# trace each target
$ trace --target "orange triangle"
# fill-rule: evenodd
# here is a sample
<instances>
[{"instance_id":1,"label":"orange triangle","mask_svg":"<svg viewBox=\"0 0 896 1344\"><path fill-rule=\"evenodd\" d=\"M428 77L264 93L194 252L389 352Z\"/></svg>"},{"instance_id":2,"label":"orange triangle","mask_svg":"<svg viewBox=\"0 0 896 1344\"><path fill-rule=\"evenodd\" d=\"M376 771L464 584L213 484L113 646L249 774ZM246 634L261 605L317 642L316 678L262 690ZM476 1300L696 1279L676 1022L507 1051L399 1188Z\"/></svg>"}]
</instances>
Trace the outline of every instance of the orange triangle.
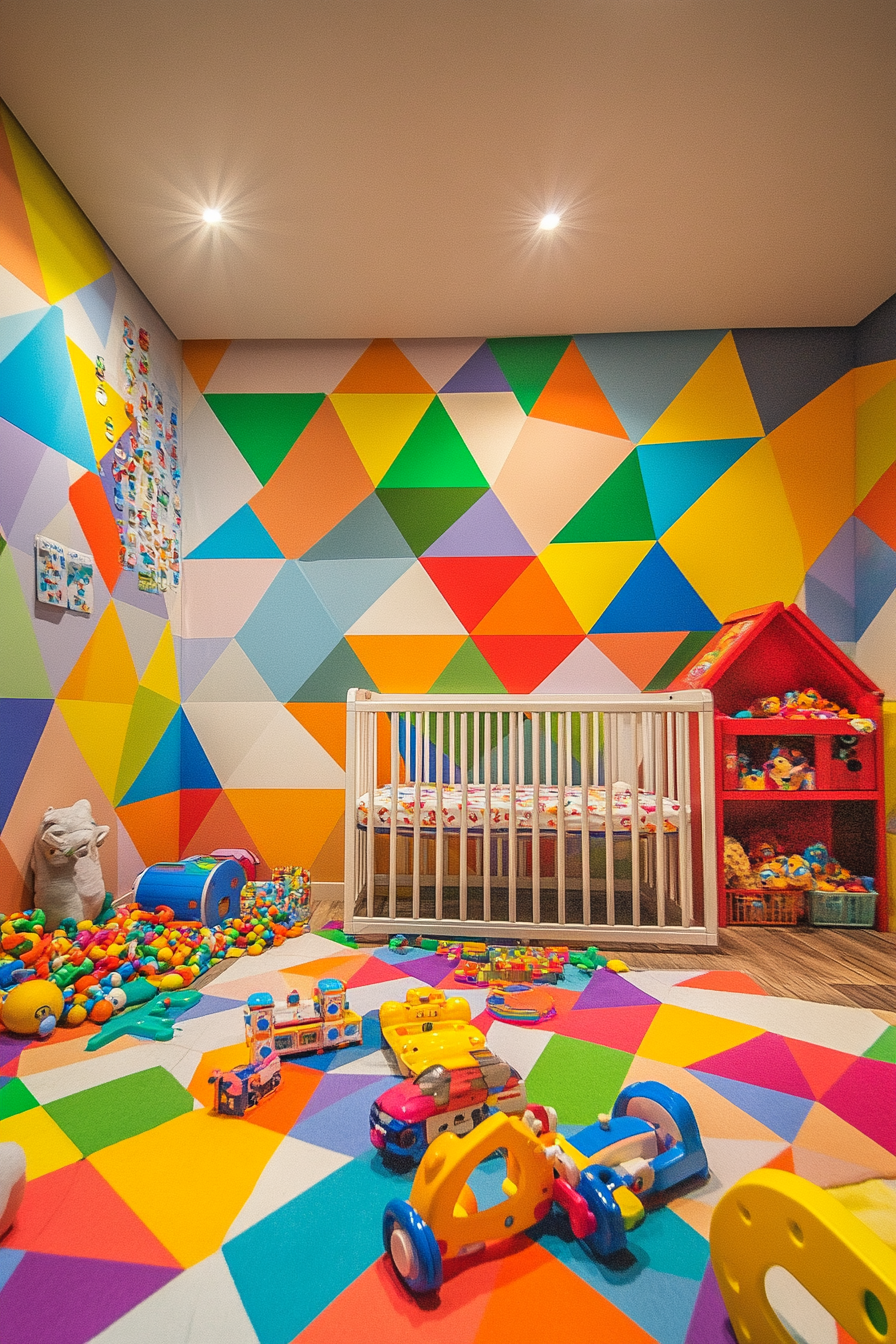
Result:
<instances>
[{"instance_id":1,"label":"orange triangle","mask_svg":"<svg viewBox=\"0 0 896 1344\"><path fill-rule=\"evenodd\" d=\"M184 340L183 345L183 361L194 380L200 392L204 392L211 378L231 343L228 339L211 339L207 340Z\"/></svg>"},{"instance_id":2,"label":"orange triangle","mask_svg":"<svg viewBox=\"0 0 896 1344\"><path fill-rule=\"evenodd\" d=\"M0 119L0 254L3 266L41 299L48 300L46 285L40 268L27 214L5 128Z\"/></svg>"},{"instance_id":3,"label":"orange triangle","mask_svg":"<svg viewBox=\"0 0 896 1344\"><path fill-rule=\"evenodd\" d=\"M685 631L672 632L618 633L588 635L591 642L603 653L642 690L646 687L689 632Z\"/></svg>"},{"instance_id":4,"label":"orange triangle","mask_svg":"<svg viewBox=\"0 0 896 1344\"><path fill-rule=\"evenodd\" d=\"M252 837L236 812L231 802L222 791L192 834L182 836L181 857L190 854L206 854L218 848L246 848L257 853ZM259 880L264 880L270 873L259 871Z\"/></svg>"},{"instance_id":5,"label":"orange triangle","mask_svg":"<svg viewBox=\"0 0 896 1344\"><path fill-rule=\"evenodd\" d=\"M374 685L384 693L426 693L464 642L464 635L347 635L346 640L370 675Z\"/></svg>"},{"instance_id":6,"label":"orange triangle","mask_svg":"<svg viewBox=\"0 0 896 1344\"><path fill-rule=\"evenodd\" d=\"M430 392L434 390L391 339L374 339L335 389L336 393L348 392L359 393L405 393Z\"/></svg>"},{"instance_id":7,"label":"orange triangle","mask_svg":"<svg viewBox=\"0 0 896 1344\"><path fill-rule=\"evenodd\" d=\"M678 982L678 986L765 996L766 992L747 973L739 971L720 971L702 972L691 979Z\"/></svg>"},{"instance_id":8,"label":"orange triangle","mask_svg":"<svg viewBox=\"0 0 896 1344\"><path fill-rule=\"evenodd\" d=\"M300 703L288 703L284 706L302 726L324 747L325 751L344 768L346 751L346 708L344 703Z\"/></svg>"},{"instance_id":9,"label":"orange triangle","mask_svg":"<svg viewBox=\"0 0 896 1344\"><path fill-rule=\"evenodd\" d=\"M99 476L86 471L69 489L69 499L90 547L96 565L111 594L122 572L119 558L121 545L117 529Z\"/></svg>"},{"instance_id":10,"label":"orange triangle","mask_svg":"<svg viewBox=\"0 0 896 1344\"><path fill-rule=\"evenodd\" d=\"M536 559L507 590L475 628L475 635L570 635L583 633L581 627L540 560Z\"/></svg>"},{"instance_id":11,"label":"orange triangle","mask_svg":"<svg viewBox=\"0 0 896 1344\"><path fill-rule=\"evenodd\" d=\"M343 882L344 874L345 833L344 822L344 814L342 814L318 854L314 862L314 877L316 882ZM388 767L379 776L379 778L388 778Z\"/></svg>"},{"instance_id":12,"label":"orange triangle","mask_svg":"<svg viewBox=\"0 0 896 1344\"><path fill-rule=\"evenodd\" d=\"M785 1042L813 1093L818 1101L855 1061L855 1057L847 1053L795 1039L785 1038Z\"/></svg>"},{"instance_id":13,"label":"orange triangle","mask_svg":"<svg viewBox=\"0 0 896 1344\"><path fill-rule=\"evenodd\" d=\"M76 1162L28 1182L23 1203L12 1228L2 1243L5 1249L110 1260L180 1269L179 1263L127 1205L90 1162Z\"/></svg>"},{"instance_id":14,"label":"orange triangle","mask_svg":"<svg viewBox=\"0 0 896 1344\"><path fill-rule=\"evenodd\" d=\"M250 848L259 854L271 867L296 865L311 867L339 817L344 811L345 797L343 789L273 789L228 789L227 794L239 816L253 838Z\"/></svg>"},{"instance_id":15,"label":"orange triangle","mask_svg":"<svg viewBox=\"0 0 896 1344\"><path fill-rule=\"evenodd\" d=\"M569 345L530 412L530 416L561 423L625 439L629 437L573 340Z\"/></svg>"},{"instance_id":16,"label":"orange triangle","mask_svg":"<svg viewBox=\"0 0 896 1344\"><path fill-rule=\"evenodd\" d=\"M176 861L180 854L179 830L180 824L180 791L169 793L116 808L116 812L128 832L144 863L148 866L157 862Z\"/></svg>"},{"instance_id":17,"label":"orange triangle","mask_svg":"<svg viewBox=\"0 0 896 1344\"><path fill-rule=\"evenodd\" d=\"M855 515L893 549L896 550L896 461L884 473L855 510Z\"/></svg>"},{"instance_id":18,"label":"orange triangle","mask_svg":"<svg viewBox=\"0 0 896 1344\"><path fill-rule=\"evenodd\" d=\"M854 369L855 387L855 402L857 407L862 405L896 377L896 360L888 360Z\"/></svg>"},{"instance_id":19,"label":"orange triangle","mask_svg":"<svg viewBox=\"0 0 896 1344\"><path fill-rule=\"evenodd\" d=\"M793 1148L788 1147L764 1164L765 1169L783 1170L795 1174Z\"/></svg>"}]
</instances>

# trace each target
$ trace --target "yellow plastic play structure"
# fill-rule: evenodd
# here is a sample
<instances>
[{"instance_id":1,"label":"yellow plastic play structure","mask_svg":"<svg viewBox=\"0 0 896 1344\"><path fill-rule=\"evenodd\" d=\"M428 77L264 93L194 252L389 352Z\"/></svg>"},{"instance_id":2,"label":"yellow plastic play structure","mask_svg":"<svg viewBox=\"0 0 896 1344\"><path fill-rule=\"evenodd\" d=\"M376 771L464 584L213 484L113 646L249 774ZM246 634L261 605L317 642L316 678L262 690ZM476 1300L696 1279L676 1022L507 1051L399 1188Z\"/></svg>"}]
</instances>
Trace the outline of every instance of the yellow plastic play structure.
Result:
<instances>
[{"instance_id":1,"label":"yellow plastic play structure","mask_svg":"<svg viewBox=\"0 0 896 1344\"><path fill-rule=\"evenodd\" d=\"M389 1001L382 1005L379 1015L380 1028L386 1044L393 1052L403 1075L414 1077L430 1066L440 1064L449 1069L468 1067L476 1061L471 1056L471 1051L488 1050L484 1034L470 1023L471 1011L469 1001L459 996L446 997L444 990L411 988L407 992L405 1002Z\"/></svg>"},{"instance_id":2,"label":"yellow plastic play structure","mask_svg":"<svg viewBox=\"0 0 896 1344\"><path fill-rule=\"evenodd\" d=\"M710 1233L710 1253L715 1274L739 1344L792 1344L792 1337L779 1320L766 1295L765 1275L772 1266L782 1266L820 1303L859 1344L896 1344L896 1252L831 1193L792 1173L762 1168L741 1179L722 1197L713 1214Z\"/></svg>"}]
</instances>

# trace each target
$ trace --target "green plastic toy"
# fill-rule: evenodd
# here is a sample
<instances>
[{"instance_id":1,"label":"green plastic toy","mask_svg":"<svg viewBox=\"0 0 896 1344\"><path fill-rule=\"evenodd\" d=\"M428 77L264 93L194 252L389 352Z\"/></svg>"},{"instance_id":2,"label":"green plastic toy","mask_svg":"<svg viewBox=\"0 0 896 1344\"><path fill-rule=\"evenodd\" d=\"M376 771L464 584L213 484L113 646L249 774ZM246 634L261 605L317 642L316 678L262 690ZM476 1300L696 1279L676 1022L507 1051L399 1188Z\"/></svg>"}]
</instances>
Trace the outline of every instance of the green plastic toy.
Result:
<instances>
[{"instance_id":1,"label":"green plastic toy","mask_svg":"<svg viewBox=\"0 0 896 1344\"><path fill-rule=\"evenodd\" d=\"M608 959L600 953L596 946L590 946L584 951L571 950L569 954L569 962L574 966L587 971L593 971L606 965Z\"/></svg>"},{"instance_id":2,"label":"green plastic toy","mask_svg":"<svg viewBox=\"0 0 896 1344\"><path fill-rule=\"evenodd\" d=\"M99 1032L90 1039L86 1047L87 1053L97 1050L114 1040L127 1034L159 1042L170 1041L174 1034L174 1022L177 1017L200 1001L202 996L198 991L186 989L158 994L147 1008L140 1010L126 1010L102 1026Z\"/></svg>"}]
</instances>

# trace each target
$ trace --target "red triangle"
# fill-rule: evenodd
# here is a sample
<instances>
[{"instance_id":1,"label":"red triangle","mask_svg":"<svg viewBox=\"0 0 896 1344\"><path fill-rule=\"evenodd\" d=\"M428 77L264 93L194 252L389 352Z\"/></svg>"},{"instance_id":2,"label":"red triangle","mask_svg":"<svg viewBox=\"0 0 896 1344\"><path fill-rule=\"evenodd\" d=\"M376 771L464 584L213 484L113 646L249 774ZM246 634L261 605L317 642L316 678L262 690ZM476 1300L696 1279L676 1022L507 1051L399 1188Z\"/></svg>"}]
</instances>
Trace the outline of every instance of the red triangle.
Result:
<instances>
[{"instance_id":1,"label":"red triangle","mask_svg":"<svg viewBox=\"0 0 896 1344\"><path fill-rule=\"evenodd\" d=\"M222 791L219 787L212 789L198 789L182 790L180 794L180 846L181 854L185 852L196 832Z\"/></svg>"},{"instance_id":2,"label":"red triangle","mask_svg":"<svg viewBox=\"0 0 896 1344\"><path fill-rule=\"evenodd\" d=\"M70 502L90 547L96 565L108 590L112 592L123 571L119 561L121 541L99 476L88 472L79 478L69 489Z\"/></svg>"},{"instance_id":3,"label":"red triangle","mask_svg":"<svg viewBox=\"0 0 896 1344\"><path fill-rule=\"evenodd\" d=\"M590 641L641 689L648 685L682 642L688 632L684 631L661 632L589 634Z\"/></svg>"},{"instance_id":4,"label":"red triangle","mask_svg":"<svg viewBox=\"0 0 896 1344\"><path fill-rule=\"evenodd\" d=\"M28 1182L22 1206L3 1244L5 1248L181 1269L178 1262L88 1161L79 1161Z\"/></svg>"},{"instance_id":5,"label":"red triangle","mask_svg":"<svg viewBox=\"0 0 896 1344\"><path fill-rule=\"evenodd\" d=\"M766 992L746 973L735 971L713 971L702 973L693 978L679 982L679 987L688 987L765 996Z\"/></svg>"},{"instance_id":6,"label":"red triangle","mask_svg":"<svg viewBox=\"0 0 896 1344\"><path fill-rule=\"evenodd\" d=\"M546 1028L564 1036L609 1047L632 1054L636 1053L661 1004L613 1008L578 1009L562 1015L561 1019L551 1019L544 1024Z\"/></svg>"},{"instance_id":7,"label":"red triangle","mask_svg":"<svg viewBox=\"0 0 896 1344\"><path fill-rule=\"evenodd\" d=\"M879 537L896 551L896 462L894 462L880 478L872 489L855 510L855 516L877 533Z\"/></svg>"},{"instance_id":8,"label":"red triangle","mask_svg":"<svg viewBox=\"0 0 896 1344\"><path fill-rule=\"evenodd\" d=\"M347 980L347 988L352 989L364 986L379 984L399 979L405 979L412 975L409 962L406 967L393 965L374 955L370 955L354 974Z\"/></svg>"},{"instance_id":9,"label":"red triangle","mask_svg":"<svg viewBox=\"0 0 896 1344\"><path fill-rule=\"evenodd\" d=\"M208 853L217 848L228 847L244 847L256 853L260 853L260 847L239 817L232 803L224 792L214 791L217 795L187 843L182 842L182 853L187 850L193 853ZM270 870L262 863L259 868L259 881L270 875ZM206 793L205 789L187 792Z\"/></svg>"},{"instance_id":10,"label":"red triangle","mask_svg":"<svg viewBox=\"0 0 896 1344\"><path fill-rule=\"evenodd\" d=\"M764 1164L765 1169L781 1170L795 1174L795 1171L792 1147L788 1147Z\"/></svg>"},{"instance_id":11,"label":"red triangle","mask_svg":"<svg viewBox=\"0 0 896 1344\"><path fill-rule=\"evenodd\" d=\"M535 558L531 556L485 556L487 557L422 558L421 563L451 607L468 631L472 631Z\"/></svg>"},{"instance_id":12,"label":"red triangle","mask_svg":"<svg viewBox=\"0 0 896 1344\"><path fill-rule=\"evenodd\" d=\"M473 635L474 642L502 683L510 694L530 694L581 642L581 635Z\"/></svg>"},{"instance_id":13,"label":"red triangle","mask_svg":"<svg viewBox=\"0 0 896 1344\"><path fill-rule=\"evenodd\" d=\"M690 1069L809 1099L815 1096L783 1037L768 1031L733 1048L689 1065Z\"/></svg>"},{"instance_id":14,"label":"red triangle","mask_svg":"<svg viewBox=\"0 0 896 1344\"><path fill-rule=\"evenodd\" d=\"M856 1056L817 1045L785 1037L785 1043L808 1083L813 1097L818 1101L855 1061Z\"/></svg>"}]
</instances>

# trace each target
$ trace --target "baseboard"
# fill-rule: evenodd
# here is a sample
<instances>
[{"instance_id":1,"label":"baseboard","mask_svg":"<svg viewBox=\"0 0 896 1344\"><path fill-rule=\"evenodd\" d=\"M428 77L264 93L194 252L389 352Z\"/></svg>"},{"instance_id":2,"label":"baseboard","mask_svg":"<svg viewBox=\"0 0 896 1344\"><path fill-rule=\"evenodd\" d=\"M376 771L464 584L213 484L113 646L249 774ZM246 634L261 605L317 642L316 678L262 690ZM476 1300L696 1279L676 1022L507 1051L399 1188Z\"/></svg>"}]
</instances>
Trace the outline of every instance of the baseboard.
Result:
<instances>
[{"instance_id":1,"label":"baseboard","mask_svg":"<svg viewBox=\"0 0 896 1344\"><path fill-rule=\"evenodd\" d=\"M342 904L344 897L344 882L317 882L312 877L311 886L311 899L313 903L324 902L337 902Z\"/></svg>"}]
</instances>

